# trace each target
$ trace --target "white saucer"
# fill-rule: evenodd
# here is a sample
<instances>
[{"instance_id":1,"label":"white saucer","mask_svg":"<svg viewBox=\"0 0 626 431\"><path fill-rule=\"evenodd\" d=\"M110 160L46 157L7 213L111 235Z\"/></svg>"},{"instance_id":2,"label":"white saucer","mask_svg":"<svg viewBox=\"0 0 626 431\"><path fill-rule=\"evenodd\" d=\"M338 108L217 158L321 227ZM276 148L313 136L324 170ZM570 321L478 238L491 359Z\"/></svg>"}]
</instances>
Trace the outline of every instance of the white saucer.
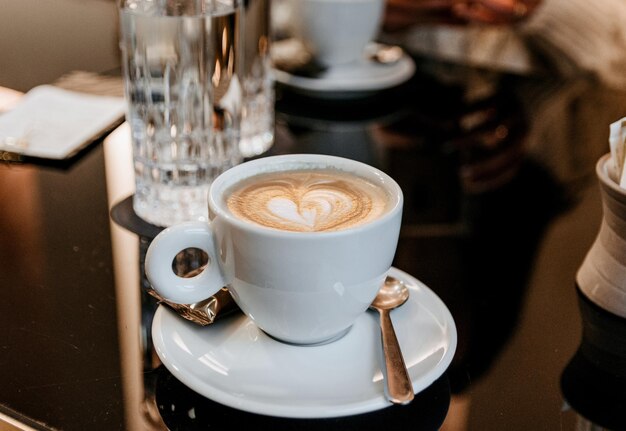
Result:
<instances>
[{"instance_id":1,"label":"white saucer","mask_svg":"<svg viewBox=\"0 0 626 431\"><path fill-rule=\"evenodd\" d=\"M226 317L207 327L201 327L186 321L164 306L160 306L153 320L152 335L158 356L173 375L189 387L202 395L219 403L245 411L272 416L299 418L318 418L350 415L374 411L391 405L384 396L384 383L381 371L382 353L377 313L368 312L361 316L344 337L332 343L312 347L288 345L272 339L256 327L249 318L241 314ZM456 348L457 337L455 324L447 307L430 289L414 278L393 267L388 274L404 281L410 289L410 299L401 307L393 311L391 316L415 392L419 393L440 377L450 364Z\"/></svg>"},{"instance_id":2,"label":"white saucer","mask_svg":"<svg viewBox=\"0 0 626 431\"><path fill-rule=\"evenodd\" d=\"M335 66L323 71L316 77L308 77L295 75L279 69L273 69L273 74L275 81L288 86L302 93L328 98L341 98L360 97L399 85L411 78L415 70L415 62L404 53L399 60L393 63L387 64L378 63L364 57L355 63Z\"/></svg>"}]
</instances>

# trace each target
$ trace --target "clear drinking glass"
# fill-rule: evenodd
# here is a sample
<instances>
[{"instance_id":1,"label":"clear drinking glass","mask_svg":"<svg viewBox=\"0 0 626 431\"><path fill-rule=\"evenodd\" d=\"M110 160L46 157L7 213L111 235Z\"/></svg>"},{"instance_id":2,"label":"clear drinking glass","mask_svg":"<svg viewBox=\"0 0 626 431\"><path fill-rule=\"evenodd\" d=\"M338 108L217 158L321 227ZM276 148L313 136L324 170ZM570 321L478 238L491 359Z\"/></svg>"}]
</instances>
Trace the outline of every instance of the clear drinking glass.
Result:
<instances>
[{"instance_id":1,"label":"clear drinking glass","mask_svg":"<svg viewBox=\"0 0 626 431\"><path fill-rule=\"evenodd\" d=\"M242 158L239 147L243 91L241 86L242 50L241 6L238 0L119 0L121 36L120 43L128 106L127 119L131 129L136 186L133 204L136 214L154 225L168 226L184 220L208 220L207 193L212 180L223 171L239 163Z\"/></svg>"}]
</instances>

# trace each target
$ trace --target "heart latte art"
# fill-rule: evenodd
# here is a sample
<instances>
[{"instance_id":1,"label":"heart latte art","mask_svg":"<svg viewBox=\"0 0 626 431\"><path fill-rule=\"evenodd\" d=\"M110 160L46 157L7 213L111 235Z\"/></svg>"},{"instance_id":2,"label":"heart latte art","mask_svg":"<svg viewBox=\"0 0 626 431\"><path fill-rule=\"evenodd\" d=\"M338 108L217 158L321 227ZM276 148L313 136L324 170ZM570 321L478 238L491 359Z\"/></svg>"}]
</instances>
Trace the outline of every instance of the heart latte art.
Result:
<instances>
[{"instance_id":1,"label":"heart latte art","mask_svg":"<svg viewBox=\"0 0 626 431\"><path fill-rule=\"evenodd\" d=\"M228 208L237 218L263 226L281 230L304 232L337 231L357 226L375 220L385 212L388 200L386 193L382 188L362 178L338 171L326 170L292 171L262 174L242 181L227 198Z\"/></svg>"}]
</instances>

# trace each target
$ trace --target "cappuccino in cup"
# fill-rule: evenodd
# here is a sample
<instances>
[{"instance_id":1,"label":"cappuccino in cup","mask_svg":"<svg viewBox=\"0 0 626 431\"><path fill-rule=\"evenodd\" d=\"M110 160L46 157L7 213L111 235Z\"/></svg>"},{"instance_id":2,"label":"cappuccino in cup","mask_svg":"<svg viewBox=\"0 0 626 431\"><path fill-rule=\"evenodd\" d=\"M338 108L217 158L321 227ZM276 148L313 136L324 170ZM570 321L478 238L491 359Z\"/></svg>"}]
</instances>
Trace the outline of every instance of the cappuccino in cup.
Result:
<instances>
[{"instance_id":1,"label":"cappuccino in cup","mask_svg":"<svg viewBox=\"0 0 626 431\"><path fill-rule=\"evenodd\" d=\"M361 177L336 170L326 169L324 170L298 170L283 172L266 173L249 178L236 185L228 195L226 202L229 210L234 216L249 223L274 229L298 232L327 232L348 229L376 220L388 209L389 197L385 189Z\"/></svg>"},{"instance_id":2,"label":"cappuccino in cup","mask_svg":"<svg viewBox=\"0 0 626 431\"><path fill-rule=\"evenodd\" d=\"M383 172L357 161L325 155L301 154L261 158L230 168L214 181L209 192L209 222L190 222L170 227L157 236L149 247L146 259L146 274L154 289L163 297L173 302L189 304L204 300L226 286L241 310L261 329L274 338L288 343L309 345L329 342L345 334L357 318L368 309L392 264L400 231L403 197L398 184ZM187 248L199 248L209 254L209 266L194 278L180 278L172 270L172 261L178 252Z\"/></svg>"}]
</instances>

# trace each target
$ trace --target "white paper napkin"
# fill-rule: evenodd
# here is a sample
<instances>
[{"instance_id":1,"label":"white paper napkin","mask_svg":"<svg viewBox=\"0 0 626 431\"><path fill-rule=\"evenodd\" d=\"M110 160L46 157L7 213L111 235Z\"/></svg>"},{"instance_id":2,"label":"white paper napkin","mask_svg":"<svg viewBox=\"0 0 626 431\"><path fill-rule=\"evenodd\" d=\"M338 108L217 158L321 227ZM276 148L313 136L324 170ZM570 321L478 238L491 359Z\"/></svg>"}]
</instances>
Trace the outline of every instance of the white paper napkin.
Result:
<instances>
[{"instance_id":1,"label":"white paper napkin","mask_svg":"<svg viewBox=\"0 0 626 431\"><path fill-rule=\"evenodd\" d=\"M123 118L126 106L124 98L114 97L96 96L64 90L53 86L46 85L37 87L27 93L13 109L0 115L0 150L36 157L52 159L66 159L91 142L104 131Z\"/></svg>"},{"instance_id":2,"label":"white paper napkin","mask_svg":"<svg viewBox=\"0 0 626 431\"><path fill-rule=\"evenodd\" d=\"M619 183L621 187L625 187L626 177L624 174L624 162L626 151L625 147L626 139L626 118L623 118L610 124L609 142L612 164L609 168L609 175L615 182Z\"/></svg>"}]
</instances>

